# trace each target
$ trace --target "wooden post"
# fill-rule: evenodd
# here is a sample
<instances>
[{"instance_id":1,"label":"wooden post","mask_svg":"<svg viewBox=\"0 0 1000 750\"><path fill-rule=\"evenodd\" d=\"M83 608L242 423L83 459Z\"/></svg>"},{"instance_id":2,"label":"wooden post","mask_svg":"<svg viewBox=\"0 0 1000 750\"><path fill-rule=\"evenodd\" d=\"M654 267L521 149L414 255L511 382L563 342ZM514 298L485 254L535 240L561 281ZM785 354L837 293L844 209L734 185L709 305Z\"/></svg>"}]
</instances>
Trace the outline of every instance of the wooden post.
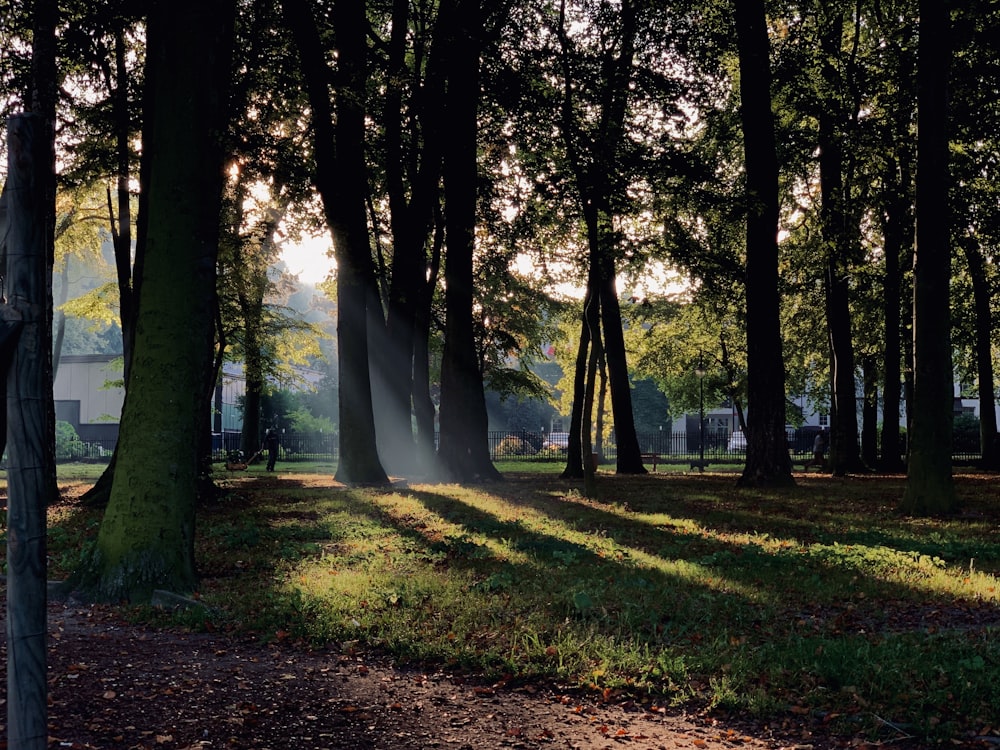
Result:
<instances>
[{"instance_id":1,"label":"wooden post","mask_svg":"<svg viewBox=\"0 0 1000 750\"><path fill-rule=\"evenodd\" d=\"M15 345L7 348L2 360L7 369L7 396L8 422L7 607L6 630L8 654L7 698L8 746L11 750L43 750L47 747L46 618L46 479L47 371L48 341L46 321L46 196L52 168L46 123L40 115L26 114L12 117L8 123L8 203L6 300L1 317L21 329Z\"/></svg>"}]
</instances>

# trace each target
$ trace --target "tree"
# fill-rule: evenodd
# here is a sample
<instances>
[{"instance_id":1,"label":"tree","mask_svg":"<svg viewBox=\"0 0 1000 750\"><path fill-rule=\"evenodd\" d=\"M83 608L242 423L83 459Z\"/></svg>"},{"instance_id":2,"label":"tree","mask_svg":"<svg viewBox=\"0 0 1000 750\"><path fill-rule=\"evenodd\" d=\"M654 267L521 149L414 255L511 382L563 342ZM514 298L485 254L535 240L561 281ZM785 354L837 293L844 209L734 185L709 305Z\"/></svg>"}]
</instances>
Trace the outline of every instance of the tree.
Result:
<instances>
[{"instance_id":1,"label":"tree","mask_svg":"<svg viewBox=\"0 0 1000 750\"><path fill-rule=\"evenodd\" d=\"M839 72L843 68L853 70L854 61L840 62L844 22L841 8L828 2L820 31L821 66L825 95L820 97L818 119L821 208L821 220L824 240L826 265L824 279L831 362L831 434L829 463L834 474L841 475L862 469L858 447L856 372L850 309L850 264L859 247L858 234L850 183L844 181L845 144L849 143L850 128L853 118L843 92L845 85Z\"/></svg>"},{"instance_id":2,"label":"tree","mask_svg":"<svg viewBox=\"0 0 1000 750\"><path fill-rule=\"evenodd\" d=\"M747 459L739 484L746 486L788 485L793 483L785 433L784 368L779 324L778 257L777 239L778 219L778 171L770 88L769 48L763 0L738 0L734 5L739 58L741 107L746 165L747 233L746 244L747 349L748 391Z\"/></svg>"},{"instance_id":3,"label":"tree","mask_svg":"<svg viewBox=\"0 0 1000 750\"><path fill-rule=\"evenodd\" d=\"M457 0L442 6L438 22L447 23L447 77L445 135L450 147L445 154L443 169L445 200L446 259L445 264L446 313L444 350L442 355L439 462L443 477L453 481L486 481L498 479L499 475L490 458L487 436L488 423L481 370L476 350L473 326L473 262L475 243L477 197L477 115L479 96L479 71L483 29L480 0Z\"/></svg>"},{"instance_id":4,"label":"tree","mask_svg":"<svg viewBox=\"0 0 1000 750\"><path fill-rule=\"evenodd\" d=\"M51 266L47 261L47 247L52 238L49 218L49 189L53 179L51 122L36 113L12 118L8 126L9 170L10 189L4 240L10 243L5 274L11 302L2 304L4 330L3 359L9 420L8 511L7 578L8 708L9 741L12 747L30 749L47 747L46 714L46 505L54 498L48 474L54 471L54 445L50 455L47 406L51 392L51 377L46 378L51 332L45 312L46 290L51 286Z\"/></svg>"},{"instance_id":5,"label":"tree","mask_svg":"<svg viewBox=\"0 0 1000 750\"><path fill-rule=\"evenodd\" d=\"M597 390L582 372L597 373L596 362L606 357L617 442L617 472L622 473L645 473L634 425L624 340L616 283L616 260L620 252L620 240L615 227L616 208L623 198L624 175L619 165L624 148L638 24L638 10L631 0L621 3L619 17L606 19L606 48L597 52L599 72L585 82L578 77L578 69L594 63L582 60L569 26L577 21L564 0L560 5L558 28L563 87L560 132L584 221L587 249L588 281L581 326L588 330L580 336L581 351L578 357L573 417L570 430L572 443L582 443L583 464L578 469L576 451L569 452L565 475L577 474L589 464L590 440L586 416L592 406L586 397ZM593 99L581 101L579 90L585 86L593 92ZM573 431L579 425L582 435ZM588 357L586 346L593 348Z\"/></svg>"},{"instance_id":6,"label":"tree","mask_svg":"<svg viewBox=\"0 0 1000 750\"><path fill-rule=\"evenodd\" d=\"M150 8L147 26L147 68L143 166L146 218L146 251L138 301L134 356L120 428L119 451L109 502L100 528L93 560L79 585L106 599L144 601L158 588L184 592L194 588L194 513L199 465L199 440L207 413L203 390L212 366L217 257L223 171L223 147L235 6L225 0L185 3L154 2Z\"/></svg>"},{"instance_id":7,"label":"tree","mask_svg":"<svg viewBox=\"0 0 1000 750\"><path fill-rule=\"evenodd\" d=\"M995 302L997 287L995 256L1000 238L1000 207L997 200L997 119L992 107L992 93L1000 77L997 61L997 26L1000 19L990 6L976 2L956 7L954 37L955 54L949 83L951 123L949 135L950 149L952 241L965 260L953 267L952 301L955 368L964 387L973 384L979 399L979 419L982 466L989 469L1000 469L1000 445L997 428L993 341L996 324Z\"/></svg>"},{"instance_id":8,"label":"tree","mask_svg":"<svg viewBox=\"0 0 1000 750\"><path fill-rule=\"evenodd\" d=\"M881 435L881 469L891 471L903 471L904 465L899 448L901 442L899 423L902 375L912 378L911 366L901 372L902 350L910 351L909 345L904 347L902 338L903 280L902 268L912 267L913 232L913 162L911 129L912 109L912 56L909 52L912 42L905 30L890 36L886 47L894 52L889 59L892 95L888 98L890 110L886 117L882 193L876 205L880 228L884 240L883 309L884 342L883 369L883 419Z\"/></svg>"},{"instance_id":9,"label":"tree","mask_svg":"<svg viewBox=\"0 0 1000 750\"><path fill-rule=\"evenodd\" d=\"M913 326L913 401L906 488L900 504L902 511L915 515L937 515L953 512L958 506L952 478L951 456L953 381L949 301L951 249L947 216L949 176L947 116L948 108L947 84L951 53L949 38L949 3L932 0L921 0L917 83L918 129L916 191L916 246L914 255Z\"/></svg>"},{"instance_id":10,"label":"tree","mask_svg":"<svg viewBox=\"0 0 1000 750\"><path fill-rule=\"evenodd\" d=\"M383 283L387 288L385 329L386 345L376 348L375 357L379 375L375 387L382 385L381 409L377 407L380 455L394 471L433 474L436 460L434 409L430 394L428 346L430 335L432 301L439 274L441 245L432 236L440 215L444 101L447 22L433 22L430 2L412 4L404 0L393 0L391 12L382 114L384 141L384 177L392 245L391 278ZM416 416L416 436L412 428Z\"/></svg>"},{"instance_id":11,"label":"tree","mask_svg":"<svg viewBox=\"0 0 1000 750\"><path fill-rule=\"evenodd\" d=\"M311 104L316 168L315 181L334 242L337 267L339 400L340 420L340 458L335 479L350 484L385 484L388 480L377 451L369 362L368 327L372 315L381 318L368 233L365 200L368 191L364 147L367 25L364 0L336 0L333 15L337 51L336 90L336 112L330 103L329 76L320 33L305 0L285 0L285 16L299 50L301 66Z\"/></svg>"},{"instance_id":12,"label":"tree","mask_svg":"<svg viewBox=\"0 0 1000 750\"><path fill-rule=\"evenodd\" d=\"M7 631L8 655L8 741L17 750L40 750L47 746L46 628L46 506L58 496L55 466L55 419L52 392L52 274L54 259L56 177L55 142L57 93L56 30L59 14L55 0L41 0L32 6L31 85L24 95L26 113L9 121L7 138L10 191L4 186L7 214L0 239L3 262L0 271L9 281L10 304L1 305L4 340L0 341L0 369L6 388L4 410L5 446L9 454L7 523L8 529Z\"/></svg>"},{"instance_id":13,"label":"tree","mask_svg":"<svg viewBox=\"0 0 1000 750\"><path fill-rule=\"evenodd\" d=\"M142 119L138 113L138 92L142 87L143 39L137 28L141 17L137 9L115 4L97 9L79 22L67 23L63 34L68 53L76 63L73 89L89 91L94 97L81 97L71 103L74 138L73 159L66 176L67 182L85 185L107 182L106 197L107 220L114 251L115 290L117 299L117 320L121 331L124 383L128 382L136 316L136 302L144 252L144 228L135 226L131 184L137 159L134 146L136 124ZM83 496L83 502L95 506L105 506L111 489L118 450L117 444L109 464L98 480Z\"/></svg>"}]
</instances>

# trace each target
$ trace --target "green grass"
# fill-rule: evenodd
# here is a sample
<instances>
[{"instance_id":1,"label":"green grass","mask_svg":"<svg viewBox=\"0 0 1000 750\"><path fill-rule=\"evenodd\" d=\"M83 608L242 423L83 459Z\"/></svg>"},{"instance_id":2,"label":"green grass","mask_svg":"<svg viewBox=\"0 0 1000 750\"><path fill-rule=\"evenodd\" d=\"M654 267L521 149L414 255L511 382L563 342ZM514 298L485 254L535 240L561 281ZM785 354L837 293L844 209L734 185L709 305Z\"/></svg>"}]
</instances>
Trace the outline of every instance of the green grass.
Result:
<instances>
[{"instance_id":1,"label":"green grass","mask_svg":"<svg viewBox=\"0 0 1000 750\"><path fill-rule=\"evenodd\" d=\"M968 474L955 478L966 509L959 519L906 519L893 510L905 483L899 478L800 477L796 488L771 491L737 490L732 474L685 472L636 477L599 476L599 500L584 498L575 483L558 479L560 464L517 465L502 483L475 488L446 485L418 485L390 490L334 488L331 466L309 475L284 464L275 478L257 471L219 475L227 495L200 513L197 549L202 599L214 609L204 626L246 629L266 638L292 638L313 644L380 649L399 659L479 672L501 680L559 680L610 695L622 691L656 701L705 705L768 716L819 717L843 733L891 740L903 732L928 739L955 739L997 723L1000 700L1000 539L993 478ZM51 578L66 573L97 527L97 514L64 505L51 509Z\"/></svg>"}]
</instances>

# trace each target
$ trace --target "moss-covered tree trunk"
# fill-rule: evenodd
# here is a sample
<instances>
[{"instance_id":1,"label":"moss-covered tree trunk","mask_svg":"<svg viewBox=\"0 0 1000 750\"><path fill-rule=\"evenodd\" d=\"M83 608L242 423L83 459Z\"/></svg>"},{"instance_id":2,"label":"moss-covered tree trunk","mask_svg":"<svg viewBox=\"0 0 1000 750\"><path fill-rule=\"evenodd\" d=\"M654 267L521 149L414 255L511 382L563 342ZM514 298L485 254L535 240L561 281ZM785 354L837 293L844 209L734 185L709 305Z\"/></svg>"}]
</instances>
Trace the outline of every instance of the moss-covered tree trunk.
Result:
<instances>
[{"instance_id":1,"label":"moss-covered tree trunk","mask_svg":"<svg viewBox=\"0 0 1000 750\"><path fill-rule=\"evenodd\" d=\"M195 585L193 548L200 437L205 419L203 391L212 363L215 288L223 166L220 138L225 131L226 88L229 78L234 4L229 0L166 2L153 3L147 25L147 86L156 93L156 102L144 147L144 159L148 159L146 252L137 311L133 359L121 422L118 455L109 502L100 529L91 577L82 584L106 599L143 601L157 588L189 592Z\"/></svg>"}]
</instances>

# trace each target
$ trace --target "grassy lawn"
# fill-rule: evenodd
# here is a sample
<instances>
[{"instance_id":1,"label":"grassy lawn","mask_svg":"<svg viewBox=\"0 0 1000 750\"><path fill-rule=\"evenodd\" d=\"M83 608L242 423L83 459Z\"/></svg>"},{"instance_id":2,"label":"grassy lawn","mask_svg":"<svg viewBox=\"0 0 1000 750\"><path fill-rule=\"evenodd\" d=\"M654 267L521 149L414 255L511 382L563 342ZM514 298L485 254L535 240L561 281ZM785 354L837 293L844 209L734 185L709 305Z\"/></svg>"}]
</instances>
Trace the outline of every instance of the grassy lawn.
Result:
<instances>
[{"instance_id":1,"label":"grassy lawn","mask_svg":"<svg viewBox=\"0 0 1000 750\"><path fill-rule=\"evenodd\" d=\"M199 513L198 561L207 611L183 616L190 626L250 630L266 638L384 650L397 658L485 673L499 680L556 680L609 696L631 694L652 702L712 706L776 717L822 719L836 732L886 739L907 735L944 740L1000 727L1000 611L998 604L1000 541L994 476L966 473L955 476L965 511L949 520L908 519L893 510L906 481L899 477L838 478L798 474L798 486L784 491L737 490L732 473L673 471L642 477L617 477L601 472L600 499L583 498L576 483L558 479L561 464L503 465L507 481L477 488L420 484L383 490L335 488L330 465L283 464L274 476L259 470L217 475L228 494ZM66 503L50 510L50 578L65 574L95 532L100 515ZM93 481L93 474L60 468L67 487Z\"/></svg>"}]
</instances>

